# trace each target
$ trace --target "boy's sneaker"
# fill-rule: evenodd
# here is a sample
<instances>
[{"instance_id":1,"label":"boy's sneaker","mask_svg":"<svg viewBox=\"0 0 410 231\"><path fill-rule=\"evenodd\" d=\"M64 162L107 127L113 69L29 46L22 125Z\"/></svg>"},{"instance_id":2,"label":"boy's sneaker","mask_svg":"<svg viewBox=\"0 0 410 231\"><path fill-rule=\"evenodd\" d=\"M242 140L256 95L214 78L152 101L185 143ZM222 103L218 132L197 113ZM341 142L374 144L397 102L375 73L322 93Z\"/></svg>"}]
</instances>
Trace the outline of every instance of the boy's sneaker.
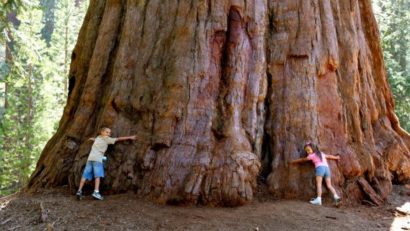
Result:
<instances>
[{"instance_id":1,"label":"boy's sneaker","mask_svg":"<svg viewBox=\"0 0 410 231\"><path fill-rule=\"evenodd\" d=\"M83 196L82 192L80 189L78 192L77 190L76 196L78 200L82 200Z\"/></svg>"},{"instance_id":2,"label":"boy's sneaker","mask_svg":"<svg viewBox=\"0 0 410 231\"><path fill-rule=\"evenodd\" d=\"M310 201L311 204L316 205L321 205L322 204L321 199L321 197L317 197L311 200Z\"/></svg>"},{"instance_id":3,"label":"boy's sneaker","mask_svg":"<svg viewBox=\"0 0 410 231\"><path fill-rule=\"evenodd\" d=\"M92 193L92 197L96 198L94 199L103 200L104 199L100 193L95 191Z\"/></svg>"}]
</instances>

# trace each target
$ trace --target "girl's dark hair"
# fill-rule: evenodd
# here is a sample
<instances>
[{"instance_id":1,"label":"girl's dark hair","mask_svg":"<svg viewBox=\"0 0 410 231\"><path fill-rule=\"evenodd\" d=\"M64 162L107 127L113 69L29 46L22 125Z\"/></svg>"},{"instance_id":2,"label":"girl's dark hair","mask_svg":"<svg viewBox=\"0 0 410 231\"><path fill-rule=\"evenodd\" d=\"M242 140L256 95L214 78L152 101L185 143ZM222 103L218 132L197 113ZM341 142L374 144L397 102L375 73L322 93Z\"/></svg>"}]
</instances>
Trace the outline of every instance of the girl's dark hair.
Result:
<instances>
[{"instance_id":1,"label":"girl's dark hair","mask_svg":"<svg viewBox=\"0 0 410 231\"><path fill-rule=\"evenodd\" d=\"M313 144L315 143L308 142L304 145L303 150L305 155L307 155L307 151L306 153L305 148L309 146L310 147L311 147L316 156L318 156L322 162L322 155L320 150L317 145Z\"/></svg>"}]
</instances>

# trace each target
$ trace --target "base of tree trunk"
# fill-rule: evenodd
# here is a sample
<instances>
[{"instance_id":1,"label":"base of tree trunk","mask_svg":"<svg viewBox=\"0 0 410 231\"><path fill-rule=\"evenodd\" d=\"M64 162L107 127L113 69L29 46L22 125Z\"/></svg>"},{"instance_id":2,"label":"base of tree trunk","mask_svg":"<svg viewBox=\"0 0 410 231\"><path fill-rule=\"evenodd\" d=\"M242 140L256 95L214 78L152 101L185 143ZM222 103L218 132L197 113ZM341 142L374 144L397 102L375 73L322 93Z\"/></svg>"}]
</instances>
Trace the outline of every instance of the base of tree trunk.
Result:
<instances>
[{"instance_id":1,"label":"base of tree trunk","mask_svg":"<svg viewBox=\"0 0 410 231\"><path fill-rule=\"evenodd\" d=\"M246 203L254 197L258 178L265 179L270 193L279 198L309 198L315 195L314 171L312 164L288 165L289 161L302 157L303 145L306 141L314 141L326 154L341 155L339 162L329 161L333 185L345 200L353 202L368 200L379 206L391 192L392 182L404 183L410 180L410 136L400 128L394 112L394 102L387 82L377 28L369 0L337 1L222 1L130 1L124 2L100 0L91 3L72 56L68 101L57 132L45 148L28 185L29 190L68 184L72 190L77 188L91 145L87 138L96 136L99 127L111 127L114 136L137 134L138 141L114 144L107 152L108 160L103 188L113 193L133 190L160 203L181 203L234 206Z\"/></svg>"}]
</instances>

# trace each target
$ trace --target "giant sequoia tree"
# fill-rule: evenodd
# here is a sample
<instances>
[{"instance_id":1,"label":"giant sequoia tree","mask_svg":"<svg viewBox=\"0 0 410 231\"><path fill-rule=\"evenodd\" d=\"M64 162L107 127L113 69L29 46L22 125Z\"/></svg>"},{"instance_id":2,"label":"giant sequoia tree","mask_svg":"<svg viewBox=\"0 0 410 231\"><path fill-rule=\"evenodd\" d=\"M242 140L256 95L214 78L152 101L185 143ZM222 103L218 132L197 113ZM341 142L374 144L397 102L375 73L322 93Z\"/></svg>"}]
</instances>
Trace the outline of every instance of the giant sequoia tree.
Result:
<instances>
[{"instance_id":1,"label":"giant sequoia tree","mask_svg":"<svg viewBox=\"0 0 410 231\"><path fill-rule=\"evenodd\" d=\"M255 0L251 1L231 0L127 0L100 0L91 2L72 56L68 101L57 132L45 148L29 183L30 190L67 184L74 189L77 185L91 145L87 138L96 135L99 126L110 126L115 136L137 134L138 141L118 144L108 150L107 175L103 184L111 193L133 190L158 202L203 203L213 205L238 205L252 199L259 179L266 184L273 196L289 198L306 198L314 194L313 170L311 165L289 166L288 160L300 157L303 144L307 139L318 143L324 152L341 155L340 163L331 162L331 167L336 188L351 201L367 199L380 204L391 190L392 182L407 182L410 178L410 136L400 128L394 109L394 103L386 78L377 27L372 11L370 0Z\"/></svg>"}]
</instances>

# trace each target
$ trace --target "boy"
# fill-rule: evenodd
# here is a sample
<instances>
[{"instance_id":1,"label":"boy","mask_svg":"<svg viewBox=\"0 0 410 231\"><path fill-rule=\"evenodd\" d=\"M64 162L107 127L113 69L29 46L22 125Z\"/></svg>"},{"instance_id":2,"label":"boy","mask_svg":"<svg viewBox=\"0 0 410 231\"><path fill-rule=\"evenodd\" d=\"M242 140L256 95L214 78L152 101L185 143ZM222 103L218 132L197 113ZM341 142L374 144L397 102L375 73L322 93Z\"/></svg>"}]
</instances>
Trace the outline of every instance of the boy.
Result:
<instances>
[{"instance_id":1,"label":"boy","mask_svg":"<svg viewBox=\"0 0 410 231\"><path fill-rule=\"evenodd\" d=\"M113 144L118 141L131 140L135 140L137 136L131 136L114 138L110 137L111 133L110 129L104 126L100 131L100 135L95 138L90 138L90 140L94 141L93 145L87 160L86 166L83 173L80 183L79 188L76 194L77 198L80 199L83 197L82 190L86 180L92 180L93 176L95 179L95 184L94 191L92 195L95 199L102 200L104 199L99 192L100 178L104 176L104 170L102 162L103 162L104 154L107 149L109 144Z\"/></svg>"}]
</instances>

